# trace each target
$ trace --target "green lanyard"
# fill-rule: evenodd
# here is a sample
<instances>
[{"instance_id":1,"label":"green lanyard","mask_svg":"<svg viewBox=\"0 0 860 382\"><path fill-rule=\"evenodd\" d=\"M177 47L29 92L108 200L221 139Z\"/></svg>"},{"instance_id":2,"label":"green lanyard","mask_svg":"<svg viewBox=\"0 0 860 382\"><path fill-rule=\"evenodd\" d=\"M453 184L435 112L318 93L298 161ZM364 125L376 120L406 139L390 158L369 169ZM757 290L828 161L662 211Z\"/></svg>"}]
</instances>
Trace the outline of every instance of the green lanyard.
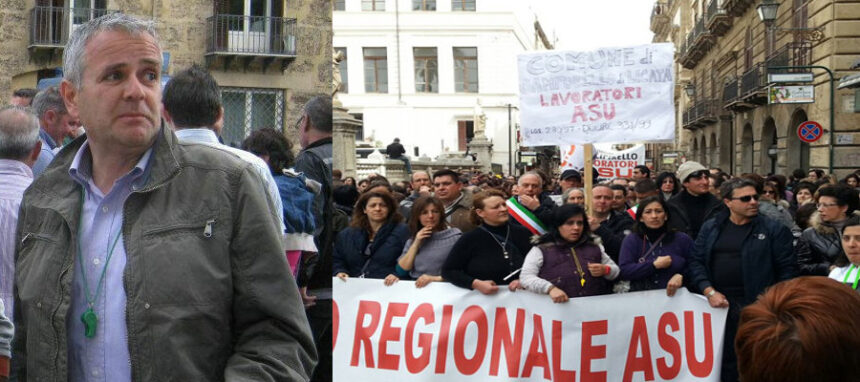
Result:
<instances>
[{"instance_id":1,"label":"green lanyard","mask_svg":"<svg viewBox=\"0 0 860 382\"><path fill-rule=\"evenodd\" d=\"M856 275L853 283L852 288L856 290L858 286L858 281L860 281L860 267L855 268L858 269L857 270ZM855 269L854 264L851 264L845 275L843 282L843 283L848 284L848 279L851 272L851 271Z\"/></svg>"},{"instance_id":2,"label":"green lanyard","mask_svg":"<svg viewBox=\"0 0 860 382\"><path fill-rule=\"evenodd\" d=\"M79 231L77 241L78 261L80 265L84 290L88 308L81 316L81 320L85 327L85 338L93 338L96 333L98 318L93 309L99 294L103 288L103 283L108 265L120 236L122 231L122 227L118 230L109 250L94 293L91 299L86 274L81 247L81 239L80 231L83 224L83 213L86 196L86 190L82 188L81 199L80 218L78 228Z\"/></svg>"}]
</instances>

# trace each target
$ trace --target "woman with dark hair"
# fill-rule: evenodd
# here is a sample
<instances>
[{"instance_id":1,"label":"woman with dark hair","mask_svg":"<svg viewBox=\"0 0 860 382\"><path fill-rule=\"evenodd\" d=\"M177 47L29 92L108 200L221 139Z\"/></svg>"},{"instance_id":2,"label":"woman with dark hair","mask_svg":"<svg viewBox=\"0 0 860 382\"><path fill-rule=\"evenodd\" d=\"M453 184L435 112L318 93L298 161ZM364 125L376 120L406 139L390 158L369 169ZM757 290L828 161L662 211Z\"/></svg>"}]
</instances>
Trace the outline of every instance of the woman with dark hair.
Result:
<instances>
[{"instance_id":1,"label":"woman with dark hair","mask_svg":"<svg viewBox=\"0 0 860 382\"><path fill-rule=\"evenodd\" d=\"M860 177L856 174L850 174L844 178L841 182L856 190L860 185Z\"/></svg>"},{"instance_id":2,"label":"woman with dark hair","mask_svg":"<svg viewBox=\"0 0 860 382\"><path fill-rule=\"evenodd\" d=\"M384 192L365 192L357 201L349 227L339 233L335 242L333 257L332 274L345 281L348 277L374 278L382 279L395 271L396 262L409 235L408 228L401 222L402 218L391 195Z\"/></svg>"},{"instance_id":3,"label":"woman with dark hair","mask_svg":"<svg viewBox=\"0 0 860 382\"><path fill-rule=\"evenodd\" d=\"M517 274L520 270L526 253L531 249L530 231L518 224L511 224L505 203L506 197L501 191L490 189L478 193L473 196L473 206L470 217L477 228L462 235L452 249L442 268L442 277L459 287L477 290L484 294L495 294L499 285L508 284L508 288L513 291L520 285Z\"/></svg>"},{"instance_id":4,"label":"woman with dark hair","mask_svg":"<svg viewBox=\"0 0 860 382\"><path fill-rule=\"evenodd\" d=\"M390 285L402 278L411 278L416 280L415 284L419 289L431 282L443 281L441 274L441 268L462 233L458 228L448 226L444 217L444 206L440 200L430 196L420 197L414 202L408 224L412 236L407 240L400 257L395 268L395 274L389 274L385 280L385 285Z\"/></svg>"},{"instance_id":5,"label":"woman with dark hair","mask_svg":"<svg viewBox=\"0 0 860 382\"><path fill-rule=\"evenodd\" d=\"M834 261L841 251L840 233L848 218L852 216L860 203L857 192L846 185L836 185L818 189L819 196L817 206L817 211L810 220L811 226L804 230L795 248L796 254L802 275L818 275L825 276L836 267Z\"/></svg>"},{"instance_id":6,"label":"woman with dark hair","mask_svg":"<svg viewBox=\"0 0 860 382\"><path fill-rule=\"evenodd\" d=\"M842 250L837 256L834 262L835 267L829 272L829 277L848 285L853 289L859 291L858 286L860 282L860 217L855 216L847 220L841 231L841 246Z\"/></svg>"},{"instance_id":7,"label":"woman with dark hair","mask_svg":"<svg viewBox=\"0 0 860 382\"><path fill-rule=\"evenodd\" d=\"M655 182L659 188L660 192L658 195L664 200L668 200L675 195L680 191L679 186L679 182L677 178L674 173L670 172L661 172L657 177Z\"/></svg>"},{"instance_id":8,"label":"woman with dark hair","mask_svg":"<svg viewBox=\"0 0 860 382\"><path fill-rule=\"evenodd\" d=\"M538 244L529 251L524 262L521 277L521 286L530 291L541 294L548 294L555 303L566 302L569 298L611 294L613 282L619 273L618 267L591 235L584 207L574 204L564 204L553 212L553 224L549 232L541 237Z\"/></svg>"},{"instance_id":9,"label":"woman with dark hair","mask_svg":"<svg viewBox=\"0 0 860 382\"><path fill-rule=\"evenodd\" d=\"M292 170L295 158L292 152L292 144L283 134L271 128L263 128L252 132L242 143L242 149L251 152L263 159L269 167L278 189L283 209L283 220L285 227L285 244L287 259L295 274L302 251L317 252L313 235L316 225L313 214L313 204L314 192L310 190L314 187L320 187L318 182L309 181L303 174Z\"/></svg>"},{"instance_id":10,"label":"woman with dark hair","mask_svg":"<svg viewBox=\"0 0 860 382\"><path fill-rule=\"evenodd\" d=\"M812 203L813 205L815 202L814 195L818 187L811 182L801 181L795 187L793 191L793 199L790 204L790 212L796 216L796 212L801 206Z\"/></svg>"},{"instance_id":11,"label":"woman with dark hair","mask_svg":"<svg viewBox=\"0 0 860 382\"><path fill-rule=\"evenodd\" d=\"M357 187L356 181L354 177L345 177L343 181L344 185L349 185L355 187Z\"/></svg>"},{"instance_id":12,"label":"woman with dark hair","mask_svg":"<svg viewBox=\"0 0 860 382\"><path fill-rule=\"evenodd\" d=\"M693 248L694 242L689 236L682 232L674 232L668 228L666 223L670 217L670 211L665 201L656 196L644 199L637 210L636 217L636 223L633 228L633 233L627 235L622 243L619 259L619 264L621 271L620 279L631 281L630 291L636 291L666 288L668 296L673 296L675 292L683 283L683 275L688 257Z\"/></svg>"}]
</instances>

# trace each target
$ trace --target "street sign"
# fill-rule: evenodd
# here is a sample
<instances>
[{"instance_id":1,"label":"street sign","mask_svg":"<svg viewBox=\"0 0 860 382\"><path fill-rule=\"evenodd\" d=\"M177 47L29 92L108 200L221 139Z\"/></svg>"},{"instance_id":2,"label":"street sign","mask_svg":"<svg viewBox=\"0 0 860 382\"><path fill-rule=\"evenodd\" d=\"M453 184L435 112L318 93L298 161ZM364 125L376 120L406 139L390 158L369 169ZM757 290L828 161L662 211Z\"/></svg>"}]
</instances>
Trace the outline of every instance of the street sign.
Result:
<instances>
[{"instance_id":1,"label":"street sign","mask_svg":"<svg viewBox=\"0 0 860 382\"><path fill-rule=\"evenodd\" d=\"M821 125L817 122L813 121L807 121L801 123L798 127L797 133L799 138L803 141L807 143L811 143L816 141L822 137L823 133L823 129Z\"/></svg>"},{"instance_id":2,"label":"street sign","mask_svg":"<svg viewBox=\"0 0 860 382\"><path fill-rule=\"evenodd\" d=\"M815 99L814 94L814 87L810 85L771 85L769 88L769 104L804 103L814 103Z\"/></svg>"},{"instance_id":3,"label":"street sign","mask_svg":"<svg viewBox=\"0 0 860 382\"><path fill-rule=\"evenodd\" d=\"M813 82L813 73L773 73L768 75L768 82L773 83L800 82Z\"/></svg>"}]
</instances>

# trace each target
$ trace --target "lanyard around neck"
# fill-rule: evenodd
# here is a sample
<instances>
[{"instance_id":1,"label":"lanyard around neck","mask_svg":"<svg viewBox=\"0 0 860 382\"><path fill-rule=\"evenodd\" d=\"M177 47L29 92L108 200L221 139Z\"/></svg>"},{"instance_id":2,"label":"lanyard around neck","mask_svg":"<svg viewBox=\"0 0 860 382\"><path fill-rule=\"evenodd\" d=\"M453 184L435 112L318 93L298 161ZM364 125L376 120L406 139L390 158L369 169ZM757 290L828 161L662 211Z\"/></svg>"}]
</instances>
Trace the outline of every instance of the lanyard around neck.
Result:
<instances>
[{"instance_id":1,"label":"lanyard around neck","mask_svg":"<svg viewBox=\"0 0 860 382\"><path fill-rule=\"evenodd\" d=\"M82 188L81 201L80 216L78 228L77 249L78 261L80 265L81 273L85 296L88 308L82 316L82 320L85 325L85 337L92 338L95 334L97 318L93 310L95 303L98 299L99 294L103 289L103 283L108 265L122 232L122 225L118 230L111 244L94 292L91 298L81 247L81 232L83 225L84 206L86 199L86 189Z\"/></svg>"},{"instance_id":2,"label":"lanyard around neck","mask_svg":"<svg viewBox=\"0 0 860 382\"><path fill-rule=\"evenodd\" d=\"M844 277L843 283L848 284L849 284L848 280L850 274L852 270L857 269L856 275L853 283L852 288L856 290L858 286L858 282L860 282L860 267L854 267L856 266L852 263L846 272L846 273Z\"/></svg>"}]
</instances>

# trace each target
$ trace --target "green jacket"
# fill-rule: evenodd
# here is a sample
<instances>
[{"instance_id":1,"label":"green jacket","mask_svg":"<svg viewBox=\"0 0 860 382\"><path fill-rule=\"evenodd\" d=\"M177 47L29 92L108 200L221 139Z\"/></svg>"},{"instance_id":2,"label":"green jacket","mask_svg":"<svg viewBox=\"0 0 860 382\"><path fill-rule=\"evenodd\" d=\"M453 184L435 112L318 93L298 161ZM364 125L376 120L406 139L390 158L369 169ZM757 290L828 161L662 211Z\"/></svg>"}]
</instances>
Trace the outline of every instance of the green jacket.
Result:
<instances>
[{"instance_id":1,"label":"green jacket","mask_svg":"<svg viewBox=\"0 0 860 382\"><path fill-rule=\"evenodd\" d=\"M258 176L249 164L231 154L206 145L180 143L170 130L163 127L154 145L149 176L144 187L131 193L124 206L123 231L127 262L123 276L127 299L126 314L132 381L288 381L308 379L316 361L316 353L298 291L283 254L277 222ZM15 336L13 347L13 370L19 374L19 380L66 381L68 372L66 319L69 314L79 218L81 187L68 175L68 168L85 138L80 138L61 151L48 169L26 191L20 212L16 244Z\"/></svg>"}]
</instances>

